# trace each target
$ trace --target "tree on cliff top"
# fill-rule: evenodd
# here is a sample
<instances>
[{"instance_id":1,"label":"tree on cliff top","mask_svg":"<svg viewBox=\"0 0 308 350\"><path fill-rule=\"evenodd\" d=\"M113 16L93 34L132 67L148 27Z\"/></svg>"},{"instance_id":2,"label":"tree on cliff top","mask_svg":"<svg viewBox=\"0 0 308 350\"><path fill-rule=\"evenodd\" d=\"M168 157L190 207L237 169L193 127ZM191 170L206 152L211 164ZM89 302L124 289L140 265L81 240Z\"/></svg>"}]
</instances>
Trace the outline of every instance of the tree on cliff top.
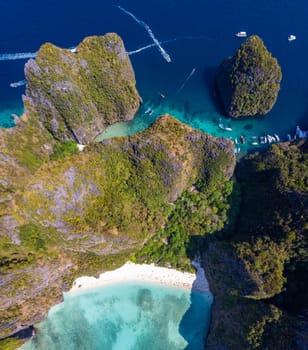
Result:
<instances>
[{"instance_id":1,"label":"tree on cliff top","mask_svg":"<svg viewBox=\"0 0 308 350\"><path fill-rule=\"evenodd\" d=\"M219 69L216 82L226 112L229 116L237 118L243 116L264 115L270 111L276 102L282 77L281 69L277 61L266 48L260 37L255 35L248 38L233 57L224 60Z\"/></svg>"}]
</instances>

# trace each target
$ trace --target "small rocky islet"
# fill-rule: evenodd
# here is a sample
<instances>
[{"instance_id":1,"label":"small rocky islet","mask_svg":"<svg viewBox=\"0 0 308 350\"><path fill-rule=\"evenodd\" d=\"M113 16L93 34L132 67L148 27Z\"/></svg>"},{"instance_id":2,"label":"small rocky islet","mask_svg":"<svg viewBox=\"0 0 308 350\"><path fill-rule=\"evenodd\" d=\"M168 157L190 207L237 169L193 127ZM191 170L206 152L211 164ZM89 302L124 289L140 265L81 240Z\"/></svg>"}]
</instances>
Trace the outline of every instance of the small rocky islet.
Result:
<instances>
[{"instance_id":1,"label":"small rocky islet","mask_svg":"<svg viewBox=\"0 0 308 350\"><path fill-rule=\"evenodd\" d=\"M282 74L281 69L276 58L272 57L271 53L267 49L259 36L253 35L248 38L241 46L234 56L230 57L223 61L218 70L216 81L216 86L226 113L229 117L237 118L267 114L272 108L276 102L282 78Z\"/></svg>"},{"instance_id":2,"label":"small rocky islet","mask_svg":"<svg viewBox=\"0 0 308 350\"><path fill-rule=\"evenodd\" d=\"M212 349L300 349L305 340L305 327L301 317L305 303L306 282L298 278L307 272L307 196L308 172L307 141L303 140L272 145L265 153L248 155L236 164L233 143L228 139L212 137L183 124L167 114L161 117L146 130L136 135L97 142L92 141L107 125L133 118L140 102L133 71L121 39L114 33L100 37L85 38L75 53L46 44L41 48L36 61L30 60L25 68L28 85L24 99L25 116L18 121L15 128L0 130L0 248L1 294L0 346L4 349L17 348L23 340L8 337L43 320L51 306L62 301L62 292L69 289L74 278L84 275L94 275L120 266L128 259L141 263L150 262L185 270L190 269L190 258L200 252L215 300L208 342ZM263 84L268 88L272 87L271 103L253 103L250 112L264 113L276 98L281 72L266 53L268 63L273 69L273 85ZM255 43L263 58L264 49L259 38L251 37L240 52L245 53ZM78 149L77 142L87 145L81 153ZM243 72L233 70L234 79ZM232 106L235 117L240 109ZM232 60L243 65L243 60Z\"/></svg>"}]
</instances>

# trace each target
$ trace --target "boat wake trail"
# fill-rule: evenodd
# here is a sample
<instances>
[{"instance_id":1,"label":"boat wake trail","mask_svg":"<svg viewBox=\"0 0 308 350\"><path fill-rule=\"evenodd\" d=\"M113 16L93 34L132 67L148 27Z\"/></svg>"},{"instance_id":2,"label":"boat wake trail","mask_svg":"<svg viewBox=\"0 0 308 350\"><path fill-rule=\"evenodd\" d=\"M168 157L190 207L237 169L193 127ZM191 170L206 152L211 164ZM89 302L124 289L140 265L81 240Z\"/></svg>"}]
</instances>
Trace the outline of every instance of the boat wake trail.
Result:
<instances>
[{"instance_id":1,"label":"boat wake trail","mask_svg":"<svg viewBox=\"0 0 308 350\"><path fill-rule=\"evenodd\" d=\"M196 70L196 68L193 68L189 75L187 77L184 82L181 86L177 91L176 93L178 94L184 87L191 77L192 77Z\"/></svg>"},{"instance_id":2,"label":"boat wake trail","mask_svg":"<svg viewBox=\"0 0 308 350\"><path fill-rule=\"evenodd\" d=\"M125 13L130 16L140 25L145 28L145 29L153 41L155 46L156 46L163 57L168 63L171 62L171 59L168 53L164 50L160 44L160 43L155 37L152 31L148 25L144 22L140 20L130 12L124 9L123 7L119 6L118 7L119 9Z\"/></svg>"},{"instance_id":3,"label":"boat wake trail","mask_svg":"<svg viewBox=\"0 0 308 350\"><path fill-rule=\"evenodd\" d=\"M37 54L35 53L37 52L27 52L25 53L8 53L0 54L0 61L15 60L27 59L31 58L35 58Z\"/></svg>"},{"instance_id":4,"label":"boat wake trail","mask_svg":"<svg viewBox=\"0 0 308 350\"><path fill-rule=\"evenodd\" d=\"M148 44L150 45L145 46L133 51L128 51L127 53L128 55L132 55L138 53L142 51L150 48L156 46L156 44L154 43L152 44ZM160 42L160 44L165 43L169 43L177 40L177 38L172 39L168 40L167 40Z\"/></svg>"},{"instance_id":5,"label":"boat wake trail","mask_svg":"<svg viewBox=\"0 0 308 350\"><path fill-rule=\"evenodd\" d=\"M22 80L12 83L9 84L10 87L15 88L25 85L27 82L27 80L25 79L23 80Z\"/></svg>"}]
</instances>

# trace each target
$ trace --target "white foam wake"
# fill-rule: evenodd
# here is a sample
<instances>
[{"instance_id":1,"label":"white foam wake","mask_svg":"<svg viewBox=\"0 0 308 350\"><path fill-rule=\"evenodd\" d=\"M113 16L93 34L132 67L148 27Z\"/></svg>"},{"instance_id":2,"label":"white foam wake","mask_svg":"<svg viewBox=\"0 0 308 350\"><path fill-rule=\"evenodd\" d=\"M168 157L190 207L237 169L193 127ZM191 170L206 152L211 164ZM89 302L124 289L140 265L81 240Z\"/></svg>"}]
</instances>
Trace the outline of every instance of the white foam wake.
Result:
<instances>
[{"instance_id":1,"label":"white foam wake","mask_svg":"<svg viewBox=\"0 0 308 350\"><path fill-rule=\"evenodd\" d=\"M124 7L118 6L119 9L130 16L140 25L145 28L145 29L153 41L155 46L156 46L163 57L167 62L171 62L171 59L169 54L164 50L160 44L161 43L157 40L149 26L144 22L138 19L135 15L128 11L123 8Z\"/></svg>"},{"instance_id":2,"label":"white foam wake","mask_svg":"<svg viewBox=\"0 0 308 350\"><path fill-rule=\"evenodd\" d=\"M27 80L25 79L23 80L22 80L15 82L9 84L10 87L15 88L25 85L27 82Z\"/></svg>"},{"instance_id":3,"label":"white foam wake","mask_svg":"<svg viewBox=\"0 0 308 350\"><path fill-rule=\"evenodd\" d=\"M184 87L188 81L192 76L195 72L196 70L196 68L193 68L189 75L187 77L184 82L181 86L177 91L178 94Z\"/></svg>"},{"instance_id":4,"label":"white foam wake","mask_svg":"<svg viewBox=\"0 0 308 350\"><path fill-rule=\"evenodd\" d=\"M138 53L142 51L150 48L156 46L156 44L154 43L152 44L150 44L133 51L128 51L127 53L128 55L132 55ZM168 40L167 40L160 42L160 44L165 43L169 43L177 40L177 38L172 39Z\"/></svg>"},{"instance_id":5,"label":"white foam wake","mask_svg":"<svg viewBox=\"0 0 308 350\"><path fill-rule=\"evenodd\" d=\"M0 61L15 60L27 59L31 58L35 58L37 54L36 52L28 52L24 53L8 53L0 54Z\"/></svg>"}]
</instances>

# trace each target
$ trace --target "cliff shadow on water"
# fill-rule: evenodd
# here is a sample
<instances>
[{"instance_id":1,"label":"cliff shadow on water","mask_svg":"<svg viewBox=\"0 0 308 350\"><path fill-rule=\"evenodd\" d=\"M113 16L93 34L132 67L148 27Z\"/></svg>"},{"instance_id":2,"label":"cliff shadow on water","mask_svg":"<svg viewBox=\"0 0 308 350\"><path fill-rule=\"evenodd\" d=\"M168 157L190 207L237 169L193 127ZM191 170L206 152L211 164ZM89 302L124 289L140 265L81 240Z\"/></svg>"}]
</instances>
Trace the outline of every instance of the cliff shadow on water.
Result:
<instances>
[{"instance_id":1,"label":"cliff shadow on water","mask_svg":"<svg viewBox=\"0 0 308 350\"><path fill-rule=\"evenodd\" d=\"M196 269L196 277L193 283L190 295L190 305L183 317L179 325L179 332L186 341L188 345L183 349L188 350L196 350L205 349L207 336L210 322L210 311L213 300L213 297L210 291L208 283L205 276L205 272L200 262L193 262L193 265Z\"/></svg>"},{"instance_id":2,"label":"cliff shadow on water","mask_svg":"<svg viewBox=\"0 0 308 350\"><path fill-rule=\"evenodd\" d=\"M222 116L227 117L228 117L224 108L224 106L221 98L217 89L216 82L216 78L218 70L218 67L207 67L206 69L205 67L203 74L203 78L207 91L207 92L214 107L217 113Z\"/></svg>"}]
</instances>

